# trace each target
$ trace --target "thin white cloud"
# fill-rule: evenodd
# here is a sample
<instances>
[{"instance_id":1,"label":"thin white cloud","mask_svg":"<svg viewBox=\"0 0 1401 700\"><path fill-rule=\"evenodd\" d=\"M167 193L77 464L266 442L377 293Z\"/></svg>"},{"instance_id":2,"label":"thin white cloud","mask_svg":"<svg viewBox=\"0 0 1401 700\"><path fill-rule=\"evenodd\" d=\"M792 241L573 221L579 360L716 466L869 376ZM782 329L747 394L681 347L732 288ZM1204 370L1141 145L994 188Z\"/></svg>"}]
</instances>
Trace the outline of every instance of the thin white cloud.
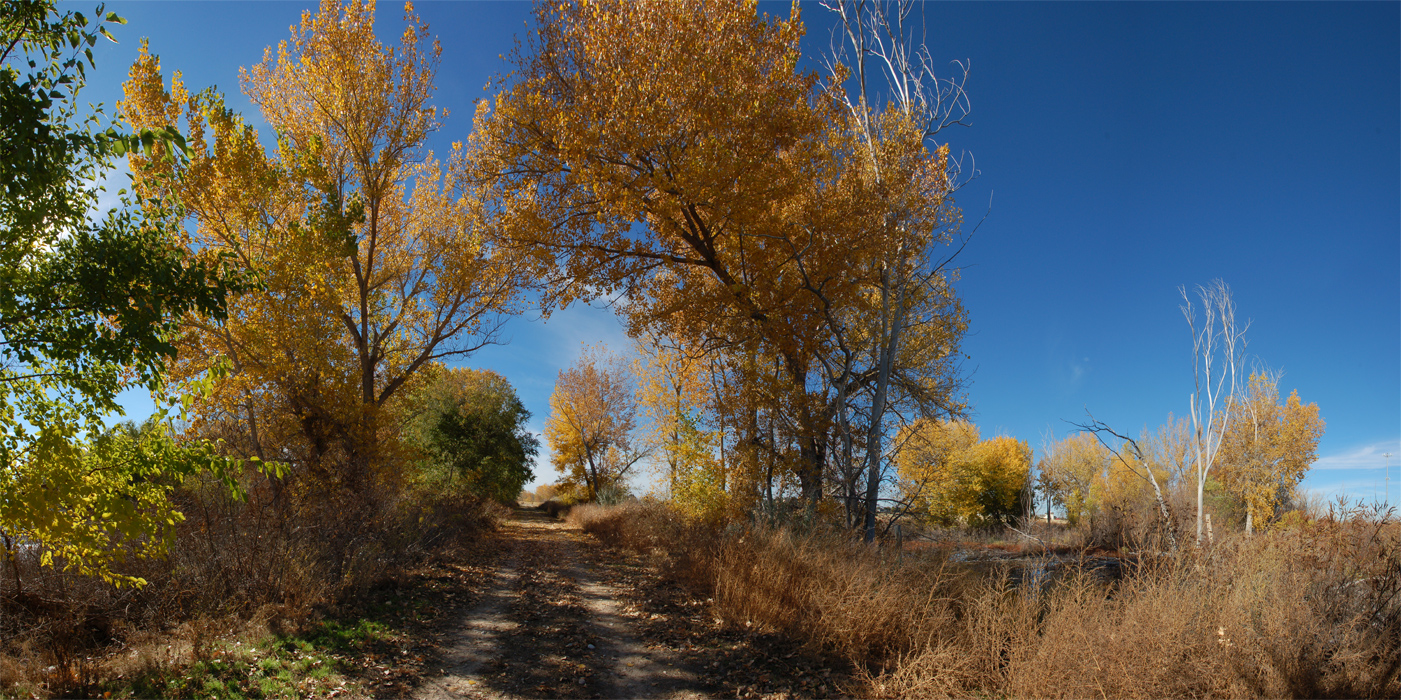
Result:
<instances>
[{"instance_id":1,"label":"thin white cloud","mask_svg":"<svg viewBox=\"0 0 1401 700\"><path fill-rule=\"evenodd\" d=\"M1387 494L1388 484L1378 478L1339 481L1322 484L1301 484L1299 490L1326 504L1335 504L1343 497L1351 505L1383 504L1396 505L1401 498L1401 486L1394 477L1389 486L1390 495Z\"/></svg>"},{"instance_id":2,"label":"thin white cloud","mask_svg":"<svg viewBox=\"0 0 1401 700\"><path fill-rule=\"evenodd\" d=\"M1077 363L1077 364L1072 365L1071 372L1071 376L1070 380L1072 385L1077 385L1083 378L1087 371L1083 365Z\"/></svg>"},{"instance_id":3,"label":"thin white cloud","mask_svg":"<svg viewBox=\"0 0 1401 700\"><path fill-rule=\"evenodd\" d=\"M1361 446L1342 452L1322 457L1311 466L1315 470L1383 470L1387 462L1386 453L1391 453L1391 466L1395 467L1401 463L1401 441L1391 440Z\"/></svg>"},{"instance_id":4,"label":"thin white cloud","mask_svg":"<svg viewBox=\"0 0 1401 700\"><path fill-rule=\"evenodd\" d=\"M579 358L585 345L601 345L611 352L631 357L633 345L615 311L606 307L582 304L576 304L568 308L555 312L543 323L542 332L551 350L551 358L560 370L570 366Z\"/></svg>"}]
</instances>

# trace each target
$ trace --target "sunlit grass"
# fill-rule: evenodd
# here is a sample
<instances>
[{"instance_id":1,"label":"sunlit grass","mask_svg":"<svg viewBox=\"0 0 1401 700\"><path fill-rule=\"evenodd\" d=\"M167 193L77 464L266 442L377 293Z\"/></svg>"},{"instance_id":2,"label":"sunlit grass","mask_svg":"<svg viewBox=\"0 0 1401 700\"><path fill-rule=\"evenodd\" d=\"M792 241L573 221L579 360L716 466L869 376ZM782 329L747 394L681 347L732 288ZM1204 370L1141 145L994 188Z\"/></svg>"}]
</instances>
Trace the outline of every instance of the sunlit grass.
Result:
<instances>
[{"instance_id":1,"label":"sunlit grass","mask_svg":"<svg viewBox=\"0 0 1401 700\"><path fill-rule=\"evenodd\" d=\"M102 684L97 690L102 697L123 698L173 697L244 698L289 698L354 696L364 694L361 681L352 677L353 666L345 656L361 651L374 642L392 640L395 634L383 623L366 619L347 621L334 620L321 623L302 634L290 636L270 635L251 644L239 642L218 642L202 658L182 666L146 669L130 679L115 679Z\"/></svg>"}]
</instances>

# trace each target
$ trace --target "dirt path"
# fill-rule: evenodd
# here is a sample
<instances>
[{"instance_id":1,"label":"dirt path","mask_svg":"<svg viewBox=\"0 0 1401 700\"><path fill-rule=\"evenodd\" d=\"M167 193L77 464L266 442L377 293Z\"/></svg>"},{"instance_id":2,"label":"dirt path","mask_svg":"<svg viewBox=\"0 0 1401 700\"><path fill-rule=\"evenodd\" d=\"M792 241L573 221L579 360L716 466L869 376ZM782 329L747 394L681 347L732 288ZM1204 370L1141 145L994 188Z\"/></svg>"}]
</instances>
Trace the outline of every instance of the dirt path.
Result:
<instances>
[{"instance_id":1,"label":"dirt path","mask_svg":"<svg viewBox=\"0 0 1401 700\"><path fill-rule=\"evenodd\" d=\"M429 667L414 695L422 700L446 700L452 698L664 698L676 700L712 696L717 689L707 683L698 663L666 645L651 643L635 619L642 615L609 580L610 574L589 549L598 547L592 539L541 512L518 509L501 528L502 562L479 601L461 617L457 632L445 646L437 668Z\"/></svg>"}]
</instances>

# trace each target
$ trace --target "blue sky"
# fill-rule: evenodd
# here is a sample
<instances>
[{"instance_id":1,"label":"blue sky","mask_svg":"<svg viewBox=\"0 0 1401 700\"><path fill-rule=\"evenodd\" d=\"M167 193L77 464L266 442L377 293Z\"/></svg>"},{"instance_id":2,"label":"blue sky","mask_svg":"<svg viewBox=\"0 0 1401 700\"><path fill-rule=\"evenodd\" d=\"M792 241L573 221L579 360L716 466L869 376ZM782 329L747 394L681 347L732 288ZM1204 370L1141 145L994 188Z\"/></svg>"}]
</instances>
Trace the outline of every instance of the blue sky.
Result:
<instances>
[{"instance_id":1,"label":"blue sky","mask_svg":"<svg viewBox=\"0 0 1401 700\"><path fill-rule=\"evenodd\" d=\"M1328 428L1306 486L1331 496L1343 491L1369 500L1382 489L1383 452L1401 453L1401 5L1394 3L969 3L932 3L919 8L935 61L971 60L972 127L945 132L953 148L974 157L979 175L959 195L969 222L989 215L966 252L960 290L972 322L965 348L974 418L985 434L1007 433L1039 446L1048 430L1063 436L1086 412L1131 432L1186 412L1192 378L1190 341L1177 290L1221 278L1232 286L1241 316L1251 319L1248 352L1284 374L1280 387L1319 405ZM238 91L238 68L260 61L263 48L283 39L307 3L114 3L108 5L131 22L116 32L121 44L104 46L86 98L112 105L141 36L149 36L167 71L181 70L192 89L217 84L255 125L262 122ZM452 113L433 143L440 151L469 134L472 106L532 18L525 2L424 2L416 8L443 44L436 103ZM587 342L626 347L627 339L608 310L576 306L543 323L522 318L508 324L509 346L480 351L468 364L496 369L512 380L540 426L555 376ZM819 5L804 5L807 55L818 56L828 44L831 18ZM401 29L399 4L380 4L380 35L390 41ZM1401 456L1392 457L1392 503L1401 499ZM147 402L132 396L131 413L148 412ZM787 4L765 4L764 11L786 14ZM553 472L543 461L536 476L548 480Z\"/></svg>"}]
</instances>

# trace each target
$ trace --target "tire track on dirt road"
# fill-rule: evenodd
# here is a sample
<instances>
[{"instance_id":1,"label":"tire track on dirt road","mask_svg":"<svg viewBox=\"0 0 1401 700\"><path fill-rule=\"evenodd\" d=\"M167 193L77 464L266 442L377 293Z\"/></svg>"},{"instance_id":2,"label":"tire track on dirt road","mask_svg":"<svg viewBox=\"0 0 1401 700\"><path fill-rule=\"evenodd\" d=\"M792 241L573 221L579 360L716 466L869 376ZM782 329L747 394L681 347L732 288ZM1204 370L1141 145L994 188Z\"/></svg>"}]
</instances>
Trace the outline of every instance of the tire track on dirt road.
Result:
<instances>
[{"instance_id":1,"label":"tire track on dirt road","mask_svg":"<svg viewBox=\"0 0 1401 700\"><path fill-rule=\"evenodd\" d=\"M585 554L593 539L541 512L517 509L500 529L504 564L497 570L480 602L461 618L460 629L441 658L440 676L424 679L414 695L420 700L535 698L661 698L683 700L707 696L696 690L698 678L672 650L645 645L617 590L603 580L596 564Z\"/></svg>"},{"instance_id":2,"label":"tire track on dirt road","mask_svg":"<svg viewBox=\"0 0 1401 700\"><path fill-rule=\"evenodd\" d=\"M479 674L481 668L491 660L500 637L515 630L516 623L508 618L507 613L512 597L512 588L516 582L518 559L513 552L494 574L486 592L478 603L461 618L459 630L440 660L439 676L426 678L413 696L419 700L447 700L464 697L483 697Z\"/></svg>"},{"instance_id":3,"label":"tire track on dirt road","mask_svg":"<svg viewBox=\"0 0 1401 700\"><path fill-rule=\"evenodd\" d=\"M574 576L579 585L585 605L592 614L594 627L597 631L604 657L612 660L611 672L606 674L600 684L606 698L664 698L675 700L706 697L695 689L698 685L695 673L687 668L679 657L665 649L646 645L626 609L617 590L599 580L593 566L576 558L573 567Z\"/></svg>"}]
</instances>

